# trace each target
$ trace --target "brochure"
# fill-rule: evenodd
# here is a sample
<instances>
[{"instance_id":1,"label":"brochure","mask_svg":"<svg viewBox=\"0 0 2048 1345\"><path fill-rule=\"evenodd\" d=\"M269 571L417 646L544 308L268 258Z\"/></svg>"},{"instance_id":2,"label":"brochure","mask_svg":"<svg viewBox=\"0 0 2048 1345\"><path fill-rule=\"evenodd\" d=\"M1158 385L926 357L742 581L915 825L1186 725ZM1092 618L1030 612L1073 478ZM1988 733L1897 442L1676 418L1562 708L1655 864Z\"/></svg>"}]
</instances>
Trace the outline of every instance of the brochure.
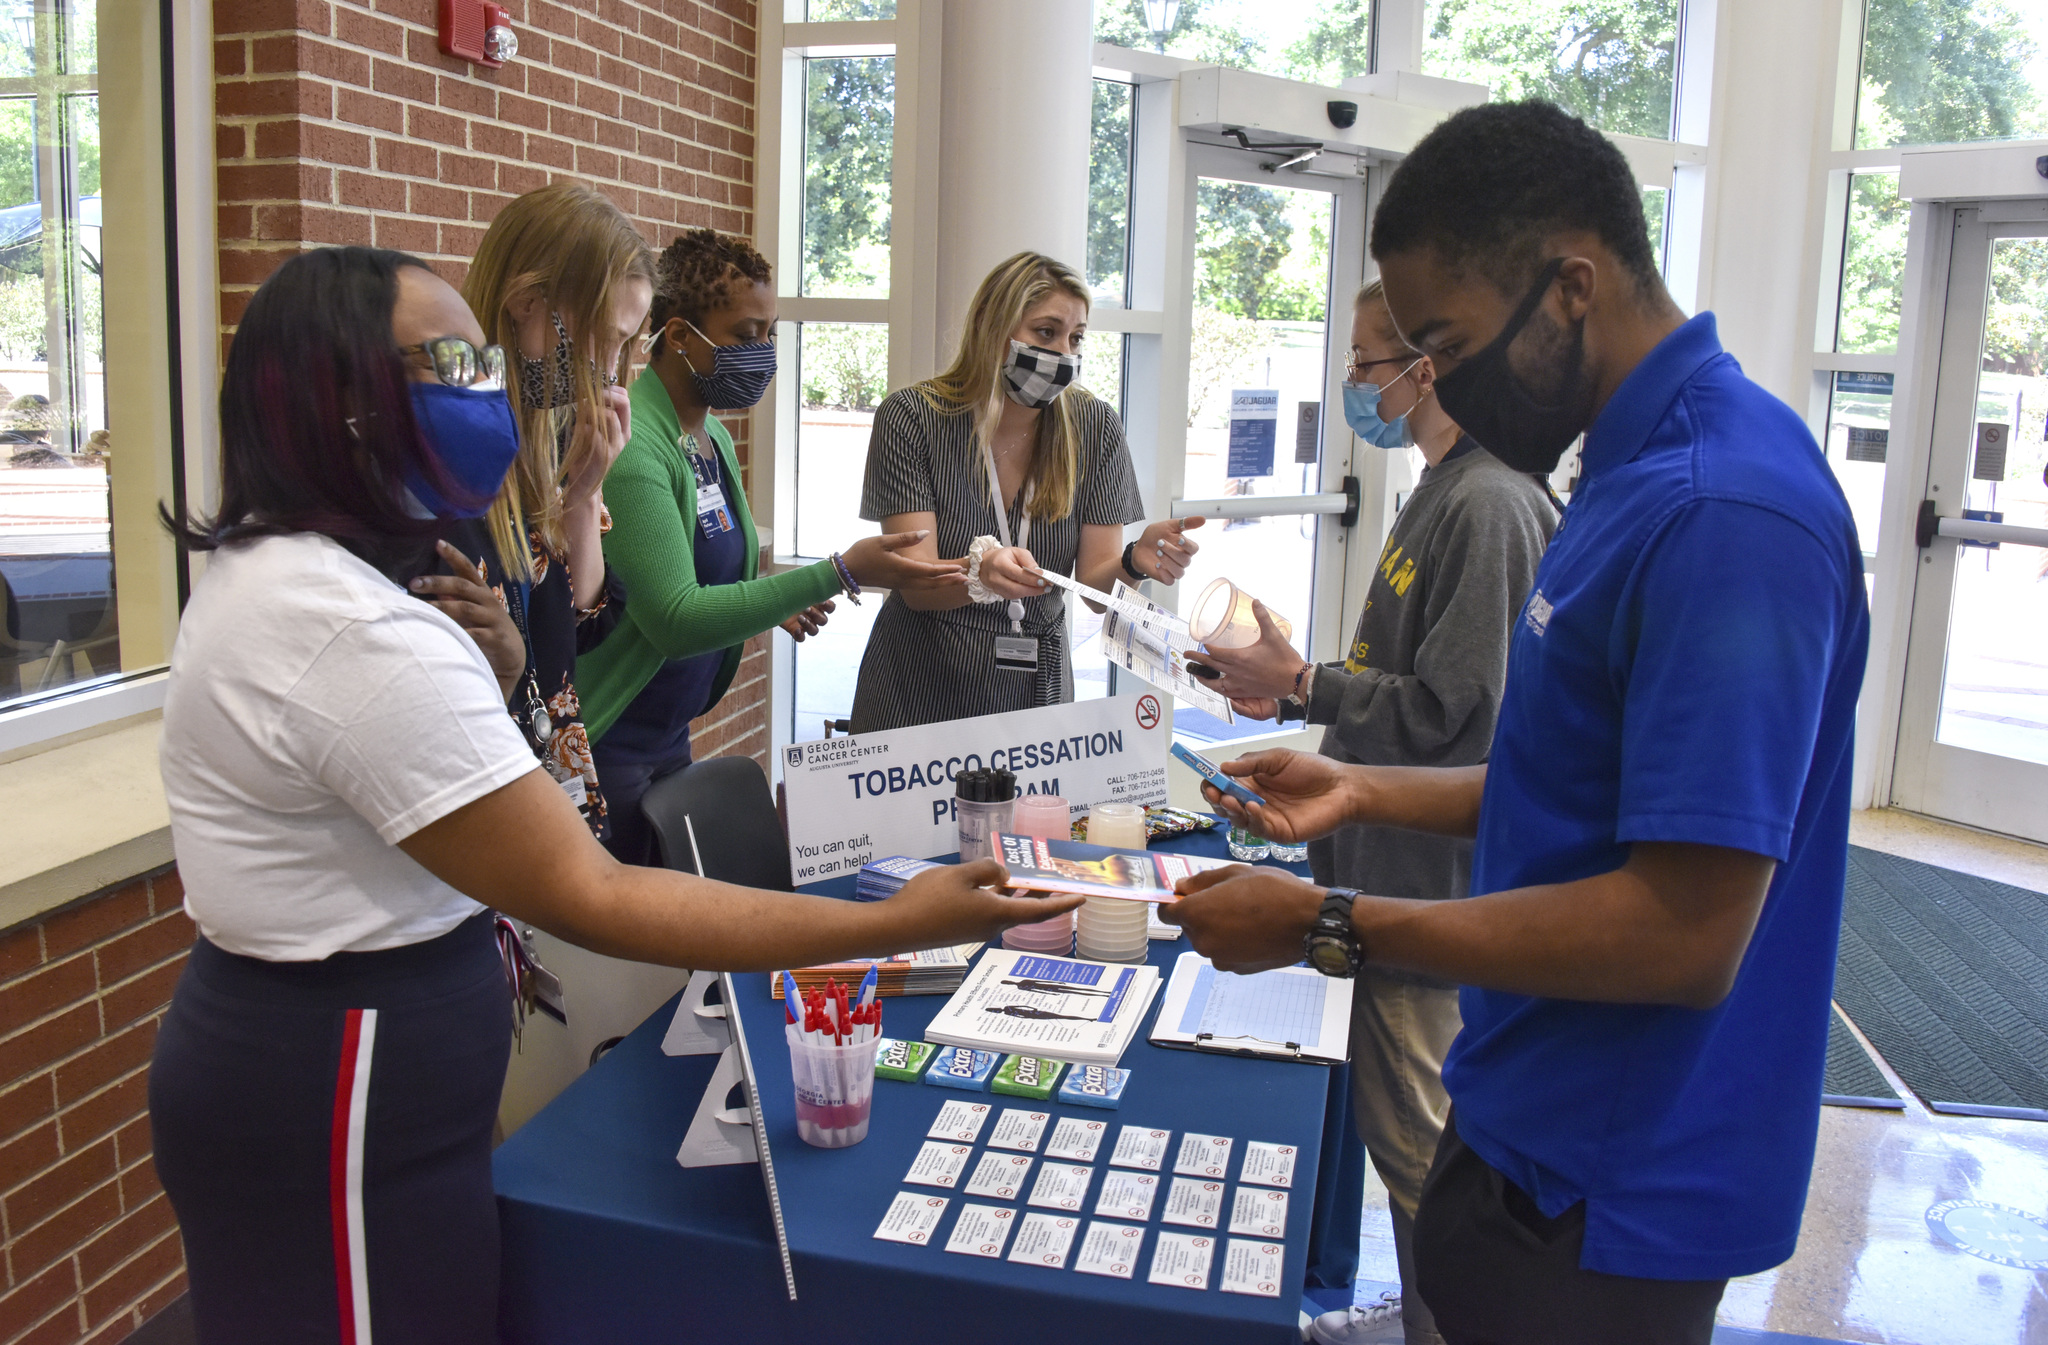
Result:
<instances>
[{"instance_id":1,"label":"brochure","mask_svg":"<svg viewBox=\"0 0 2048 1345\"><path fill-rule=\"evenodd\" d=\"M796 969L787 973L803 992L823 988L829 979L850 987L859 985L871 964L877 969L879 997L949 994L958 988L972 960L984 945L970 943L872 959L861 959ZM770 997L781 999L783 976L769 976Z\"/></svg>"},{"instance_id":2,"label":"brochure","mask_svg":"<svg viewBox=\"0 0 2048 1345\"><path fill-rule=\"evenodd\" d=\"M1157 970L1147 965L1114 965L992 947L982 954L962 985L933 1018L924 1036L928 1041L985 1051L1014 1052L1086 1065L1114 1066L1140 1028L1160 984Z\"/></svg>"},{"instance_id":3,"label":"brochure","mask_svg":"<svg viewBox=\"0 0 2048 1345\"><path fill-rule=\"evenodd\" d=\"M1045 839L998 833L996 857L1008 868L1010 888L1169 903L1177 900L1173 888L1179 880L1197 872L1230 866L1234 860L1100 846L1074 841Z\"/></svg>"}]
</instances>

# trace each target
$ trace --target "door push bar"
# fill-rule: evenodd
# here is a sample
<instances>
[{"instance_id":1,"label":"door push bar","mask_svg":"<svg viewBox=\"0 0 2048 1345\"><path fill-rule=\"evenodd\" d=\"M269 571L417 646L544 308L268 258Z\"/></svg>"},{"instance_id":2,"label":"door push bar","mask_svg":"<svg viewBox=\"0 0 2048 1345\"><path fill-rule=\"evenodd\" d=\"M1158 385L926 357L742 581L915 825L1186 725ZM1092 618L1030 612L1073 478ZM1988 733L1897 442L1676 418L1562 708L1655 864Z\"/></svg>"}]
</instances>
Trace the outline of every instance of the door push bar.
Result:
<instances>
[{"instance_id":1,"label":"door push bar","mask_svg":"<svg viewBox=\"0 0 2048 1345\"><path fill-rule=\"evenodd\" d=\"M1271 496L1234 496L1206 499L1176 499L1170 502L1169 516L1176 518L1195 516L1230 519L1258 518L1307 514L1336 516L1340 527L1349 529L1357 524L1360 507L1360 483L1356 476L1342 478L1342 491L1305 495Z\"/></svg>"},{"instance_id":2,"label":"door push bar","mask_svg":"<svg viewBox=\"0 0 2048 1345\"><path fill-rule=\"evenodd\" d=\"M1936 537L1945 537L1967 542L1993 545L2004 542L2048 549L2048 530L1974 518L1941 516L1937 512L1937 502L1926 498L1921 504L1916 524L1916 547L1928 548Z\"/></svg>"}]
</instances>

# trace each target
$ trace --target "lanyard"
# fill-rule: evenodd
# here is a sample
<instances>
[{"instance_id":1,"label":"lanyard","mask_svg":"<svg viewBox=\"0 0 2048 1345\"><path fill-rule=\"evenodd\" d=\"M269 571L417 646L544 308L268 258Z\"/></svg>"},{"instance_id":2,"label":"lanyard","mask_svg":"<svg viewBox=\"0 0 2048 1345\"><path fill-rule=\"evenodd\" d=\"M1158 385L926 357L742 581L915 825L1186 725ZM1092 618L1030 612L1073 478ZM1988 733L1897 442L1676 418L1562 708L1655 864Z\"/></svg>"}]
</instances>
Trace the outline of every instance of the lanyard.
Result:
<instances>
[{"instance_id":1,"label":"lanyard","mask_svg":"<svg viewBox=\"0 0 2048 1345\"><path fill-rule=\"evenodd\" d=\"M999 477L991 447L984 441L984 457L987 470L998 538L1006 549L1014 545L1020 549L1027 545L1031 527L1030 506L1035 493L1035 485L1027 481L1023 493L1017 542L1011 542L1006 509L1002 499ZM1014 633L1021 634L1024 606L1020 600L1010 599L1007 608Z\"/></svg>"}]
</instances>

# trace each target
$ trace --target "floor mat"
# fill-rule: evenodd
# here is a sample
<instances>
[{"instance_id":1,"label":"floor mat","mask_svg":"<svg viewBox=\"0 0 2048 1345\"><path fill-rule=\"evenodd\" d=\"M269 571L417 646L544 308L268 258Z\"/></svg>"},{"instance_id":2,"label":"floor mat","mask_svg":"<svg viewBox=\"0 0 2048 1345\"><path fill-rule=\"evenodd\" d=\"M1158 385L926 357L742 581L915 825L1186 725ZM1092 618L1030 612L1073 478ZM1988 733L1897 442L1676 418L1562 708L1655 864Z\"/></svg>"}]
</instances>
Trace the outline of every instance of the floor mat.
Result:
<instances>
[{"instance_id":1,"label":"floor mat","mask_svg":"<svg viewBox=\"0 0 2048 1345\"><path fill-rule=\"evenodd\" d=\"M2048 1120L2048 895L1852 846L1834 999L1900 1078L1936 1112Z\"/></svg>"},{"instance_id":2,"label":"floor mat","mask_svg":"<svg viewBox=\"0 0 2048 1345\"><path fill-rule=\"evenodd\" d=\"M1829 1036L1822 1098L1823 1104L1856 1107L1903 1109L1904 1103L1863 1046L1843 1020L1839 1010L1831 1009Z\"/></svg>"}]
</instances>

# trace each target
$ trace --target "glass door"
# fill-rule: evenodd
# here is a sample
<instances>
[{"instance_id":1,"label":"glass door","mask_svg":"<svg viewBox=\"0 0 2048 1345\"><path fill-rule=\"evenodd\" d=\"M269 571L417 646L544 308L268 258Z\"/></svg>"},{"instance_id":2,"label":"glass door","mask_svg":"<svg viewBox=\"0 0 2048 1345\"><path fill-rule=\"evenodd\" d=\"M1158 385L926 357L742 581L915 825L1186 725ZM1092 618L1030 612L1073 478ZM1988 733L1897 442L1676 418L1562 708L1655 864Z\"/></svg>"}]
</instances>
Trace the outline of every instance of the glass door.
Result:
<instances>
[{"instance_id":1,"label":"glass door","mask_svg":"<svg viewBox=\"0 0 2048 1345\"><path fill-rule=\"evenodd\" d=\"M1292 623L1294 644L1307 657L1331 657L1340 641L1345 535L1340 519L1353 504L1343 495L1352 439L1341 417L1340 385L1353 297L1361 282L1365 244L1364 180L1269 170L1273 155L1190 144L1192 313L1184 467L1175 515L1203 514L1210 520L1197 535L1203 549L1176 589L1176 607L1187 616L1208 583L1225 578ZM1218 742L1275 733L1272 722L1240 720L1230 725L1184 703L1175 711L1175 735L1197 742Z\"/></svg>"},{"instance_id":2,"label":"glass door","mask_svg":"<svg viewBox=\"0 0 2048 1345\"><path fill-rule=\"evenodd\" d=\"M1932 448L1925 499L1892 802L1897 806L2037 841L2048 839L2048 640L2048 483L2044 483L2044 411L2048 411L2048 223L1988 223L1966 208L1958 213L1943 320Z\"/></svg>"}]
</instances>

